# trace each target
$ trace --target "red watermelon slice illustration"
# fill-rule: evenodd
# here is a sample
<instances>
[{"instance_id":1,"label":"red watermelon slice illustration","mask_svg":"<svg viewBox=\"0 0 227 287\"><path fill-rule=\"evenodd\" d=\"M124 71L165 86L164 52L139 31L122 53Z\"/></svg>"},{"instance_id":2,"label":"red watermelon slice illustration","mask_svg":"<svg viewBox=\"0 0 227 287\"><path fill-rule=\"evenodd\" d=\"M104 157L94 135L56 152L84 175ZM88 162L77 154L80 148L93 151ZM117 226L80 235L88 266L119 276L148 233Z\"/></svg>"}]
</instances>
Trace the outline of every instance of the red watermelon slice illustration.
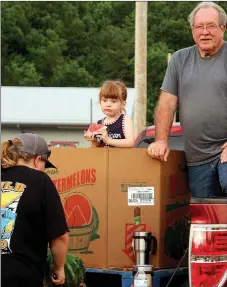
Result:
<instances>
[{"instance_id":1,"label":"red watermelon slice illustration","mask_svg":"<svg viewBox=\"0 0 227 287\"><path fill-rule=\"evenodd\" d=\"M88 131L94 133L92 132L96 132L100 129L104 127L104 125L102 124L97 124L94 123L90 124L90 125L88 129Z\"/></svg>"},{"instance_id":2,"label":"red watermelon slice illustration","mask_svg":"<svg viewBox=\"0 0 227 287\"><path fill-rule=\"evenodd\" d=\"M89 200L84 194L78 193L74 193L66 198L63 203L66 219L69 228L70 227L77 227L81 226L88 225L91 223L92 219L92 206Z\"/></svg>"}]
</instances>

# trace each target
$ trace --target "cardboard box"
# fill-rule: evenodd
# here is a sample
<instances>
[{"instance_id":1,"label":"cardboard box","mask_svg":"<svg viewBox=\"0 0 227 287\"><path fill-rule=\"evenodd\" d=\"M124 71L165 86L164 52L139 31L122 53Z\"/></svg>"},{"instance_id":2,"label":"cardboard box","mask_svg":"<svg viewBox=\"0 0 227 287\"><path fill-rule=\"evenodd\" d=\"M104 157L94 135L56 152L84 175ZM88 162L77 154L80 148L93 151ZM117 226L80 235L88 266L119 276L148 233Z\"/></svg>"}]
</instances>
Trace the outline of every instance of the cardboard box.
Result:
<instances>
[{"instance_id":1,"label":"cardboard box","mask_svg":"<svg viewBox=\"0 0 227 287\"><path fill-rule=\"evenodd\" d=\"M190 196L187 184L187 174L185 170L184 152L171 151L167 164L148 157L146 149L123 149L111 148L109 149L52 149L51 159L58 168L57 173L52 169L47 170L54 182L60 194L65 211L68 224L70 228L70 248L69 252L81 257L87 267L104 268L131 268L134 263L134 256L131 244L133 231L152 231L158 242L157 254L151 256L151 264L158 268L168 268L176 266L183 254L184 248L188 243L187 224L189 213L188 207ZM151 200L152 204L146 205L133 202L137 198L127 190L130 186L146 188L150 186L154 196Z\"/></svg>"},{"instance_id":2,"label":"cardboard box","mask_svg":"<svg viewBox=\"0 0 227 287\"><path fill-rule=\"evenodd\" d=\"M145 149L109 149L109 170L108 193L108 250L107 263L109 268L129 268L134 264L135 260L131 244L134 231L152 231L152 235L157 238L158 247L156 255L151 256L150 264L157 268L168 268L176 266L183 255L188 242L188 236L189 206L190 195L187 183L187 175L185 167L185 162L184 153L179 151L171 151L167 162L162 162L149 158ZM141 206L129 201L135 200L129 197L128 189L131 186L152 187L154 192L154 205L150 199L151 205L145 206L142 202ZM140 218L138 218L138 206L140 210ZM186 259L183 266L188 264Z\"/></svg>"},{"instance_id":3,"label":"cardboard box","mask_svg":"<svg viewBox=\"0 0 227 287\"><path fill-rule=\"evenodd\" d=\"M89 149L63 149L52 149L51 161L58 167L57 173L55 169L48 169L47 172L52 179L56 186L61 198L65 212L66 218L70 231L70 241L69 252L82 258L87 267L95 267L104 268L108 265L106 256L107 252L107 190L108 168L108 149L99 149L95 150Z\"/></svg>"}]
</instances>

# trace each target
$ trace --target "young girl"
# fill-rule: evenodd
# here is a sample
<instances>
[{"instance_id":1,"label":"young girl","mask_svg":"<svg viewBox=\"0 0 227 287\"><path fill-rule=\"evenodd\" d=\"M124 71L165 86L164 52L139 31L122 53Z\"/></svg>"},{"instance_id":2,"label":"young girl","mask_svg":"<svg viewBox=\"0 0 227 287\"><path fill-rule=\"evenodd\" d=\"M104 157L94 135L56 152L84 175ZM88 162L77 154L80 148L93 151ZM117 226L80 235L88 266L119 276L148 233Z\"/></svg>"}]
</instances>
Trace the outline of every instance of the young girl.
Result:
<instances>
[{"instance_id":1,"label":"young girl","mask_svg":"<svg viewBox=\"0 0 227 287\"><path fill-rule=\"evenodd\" d=\"M84 137L92 142L92 147L98 147L102 146L107 147L134 147L134 132L133 123L130 117L125 114L125 108L127 96L127 90L125 85L120 81L105 81L101 87L99 95L99 100L102 110L106 117L98 121L98 124L102 124L105 126L98 131L94 133L86 132Z\"/></svg>"}]
</instances>

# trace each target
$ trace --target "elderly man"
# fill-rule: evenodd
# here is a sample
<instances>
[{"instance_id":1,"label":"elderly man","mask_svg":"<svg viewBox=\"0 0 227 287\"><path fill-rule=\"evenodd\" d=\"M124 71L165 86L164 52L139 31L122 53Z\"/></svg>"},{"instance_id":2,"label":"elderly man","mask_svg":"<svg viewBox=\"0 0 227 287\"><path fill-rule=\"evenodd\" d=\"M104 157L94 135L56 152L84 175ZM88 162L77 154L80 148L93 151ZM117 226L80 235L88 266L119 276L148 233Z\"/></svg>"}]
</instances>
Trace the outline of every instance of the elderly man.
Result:
<instances>
[{"instance_id":1,"label":"elderly man","mask_svg":"<svg viewBox=\"0 0 227 287\"><path fill-rule=\"evenodd\" d=\"M214 197L227 196L227 42L224 41L224 35L226 28L227 16L224 10L218 5L212 2L202 2L192 11L188 18L192 31L193 39L197 45L177 51L173 56L170 62L161 88L161 92L155 113L155 117L156 133L155 142L150 144L148 148L148 154L153 158L166 161L169 153L168 142L168 137L175 113L179 103L180 120L184 135L186 160L187 160L189 179L189 186L194 197Z\"/></svg>"}]
</instances>

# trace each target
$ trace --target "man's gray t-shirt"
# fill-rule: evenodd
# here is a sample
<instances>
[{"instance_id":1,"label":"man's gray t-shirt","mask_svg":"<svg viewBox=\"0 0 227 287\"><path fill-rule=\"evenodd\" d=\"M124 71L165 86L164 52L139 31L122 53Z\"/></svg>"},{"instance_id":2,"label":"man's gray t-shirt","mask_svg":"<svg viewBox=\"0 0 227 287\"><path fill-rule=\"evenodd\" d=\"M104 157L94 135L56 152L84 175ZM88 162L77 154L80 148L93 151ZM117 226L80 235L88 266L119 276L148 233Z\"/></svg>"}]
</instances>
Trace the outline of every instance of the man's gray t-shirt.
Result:
<instances>
[{"instance_id":1,"label":"man's gray t-shirt","mask_svg":"<svg viewBox=\"0 0 227 287\"><path fill-rule=\"evenodd\" d=\"M227 41L215 56L208 58L202 58L199 53L197 45L175 52L168 66L161 90L165 91L178 97L179 103L180 120L183 131L186 157L188 165L192 166L206 163L211 161L219 156L221 152L221 147L227 140Z\"/></svg>"}]
</instances>

